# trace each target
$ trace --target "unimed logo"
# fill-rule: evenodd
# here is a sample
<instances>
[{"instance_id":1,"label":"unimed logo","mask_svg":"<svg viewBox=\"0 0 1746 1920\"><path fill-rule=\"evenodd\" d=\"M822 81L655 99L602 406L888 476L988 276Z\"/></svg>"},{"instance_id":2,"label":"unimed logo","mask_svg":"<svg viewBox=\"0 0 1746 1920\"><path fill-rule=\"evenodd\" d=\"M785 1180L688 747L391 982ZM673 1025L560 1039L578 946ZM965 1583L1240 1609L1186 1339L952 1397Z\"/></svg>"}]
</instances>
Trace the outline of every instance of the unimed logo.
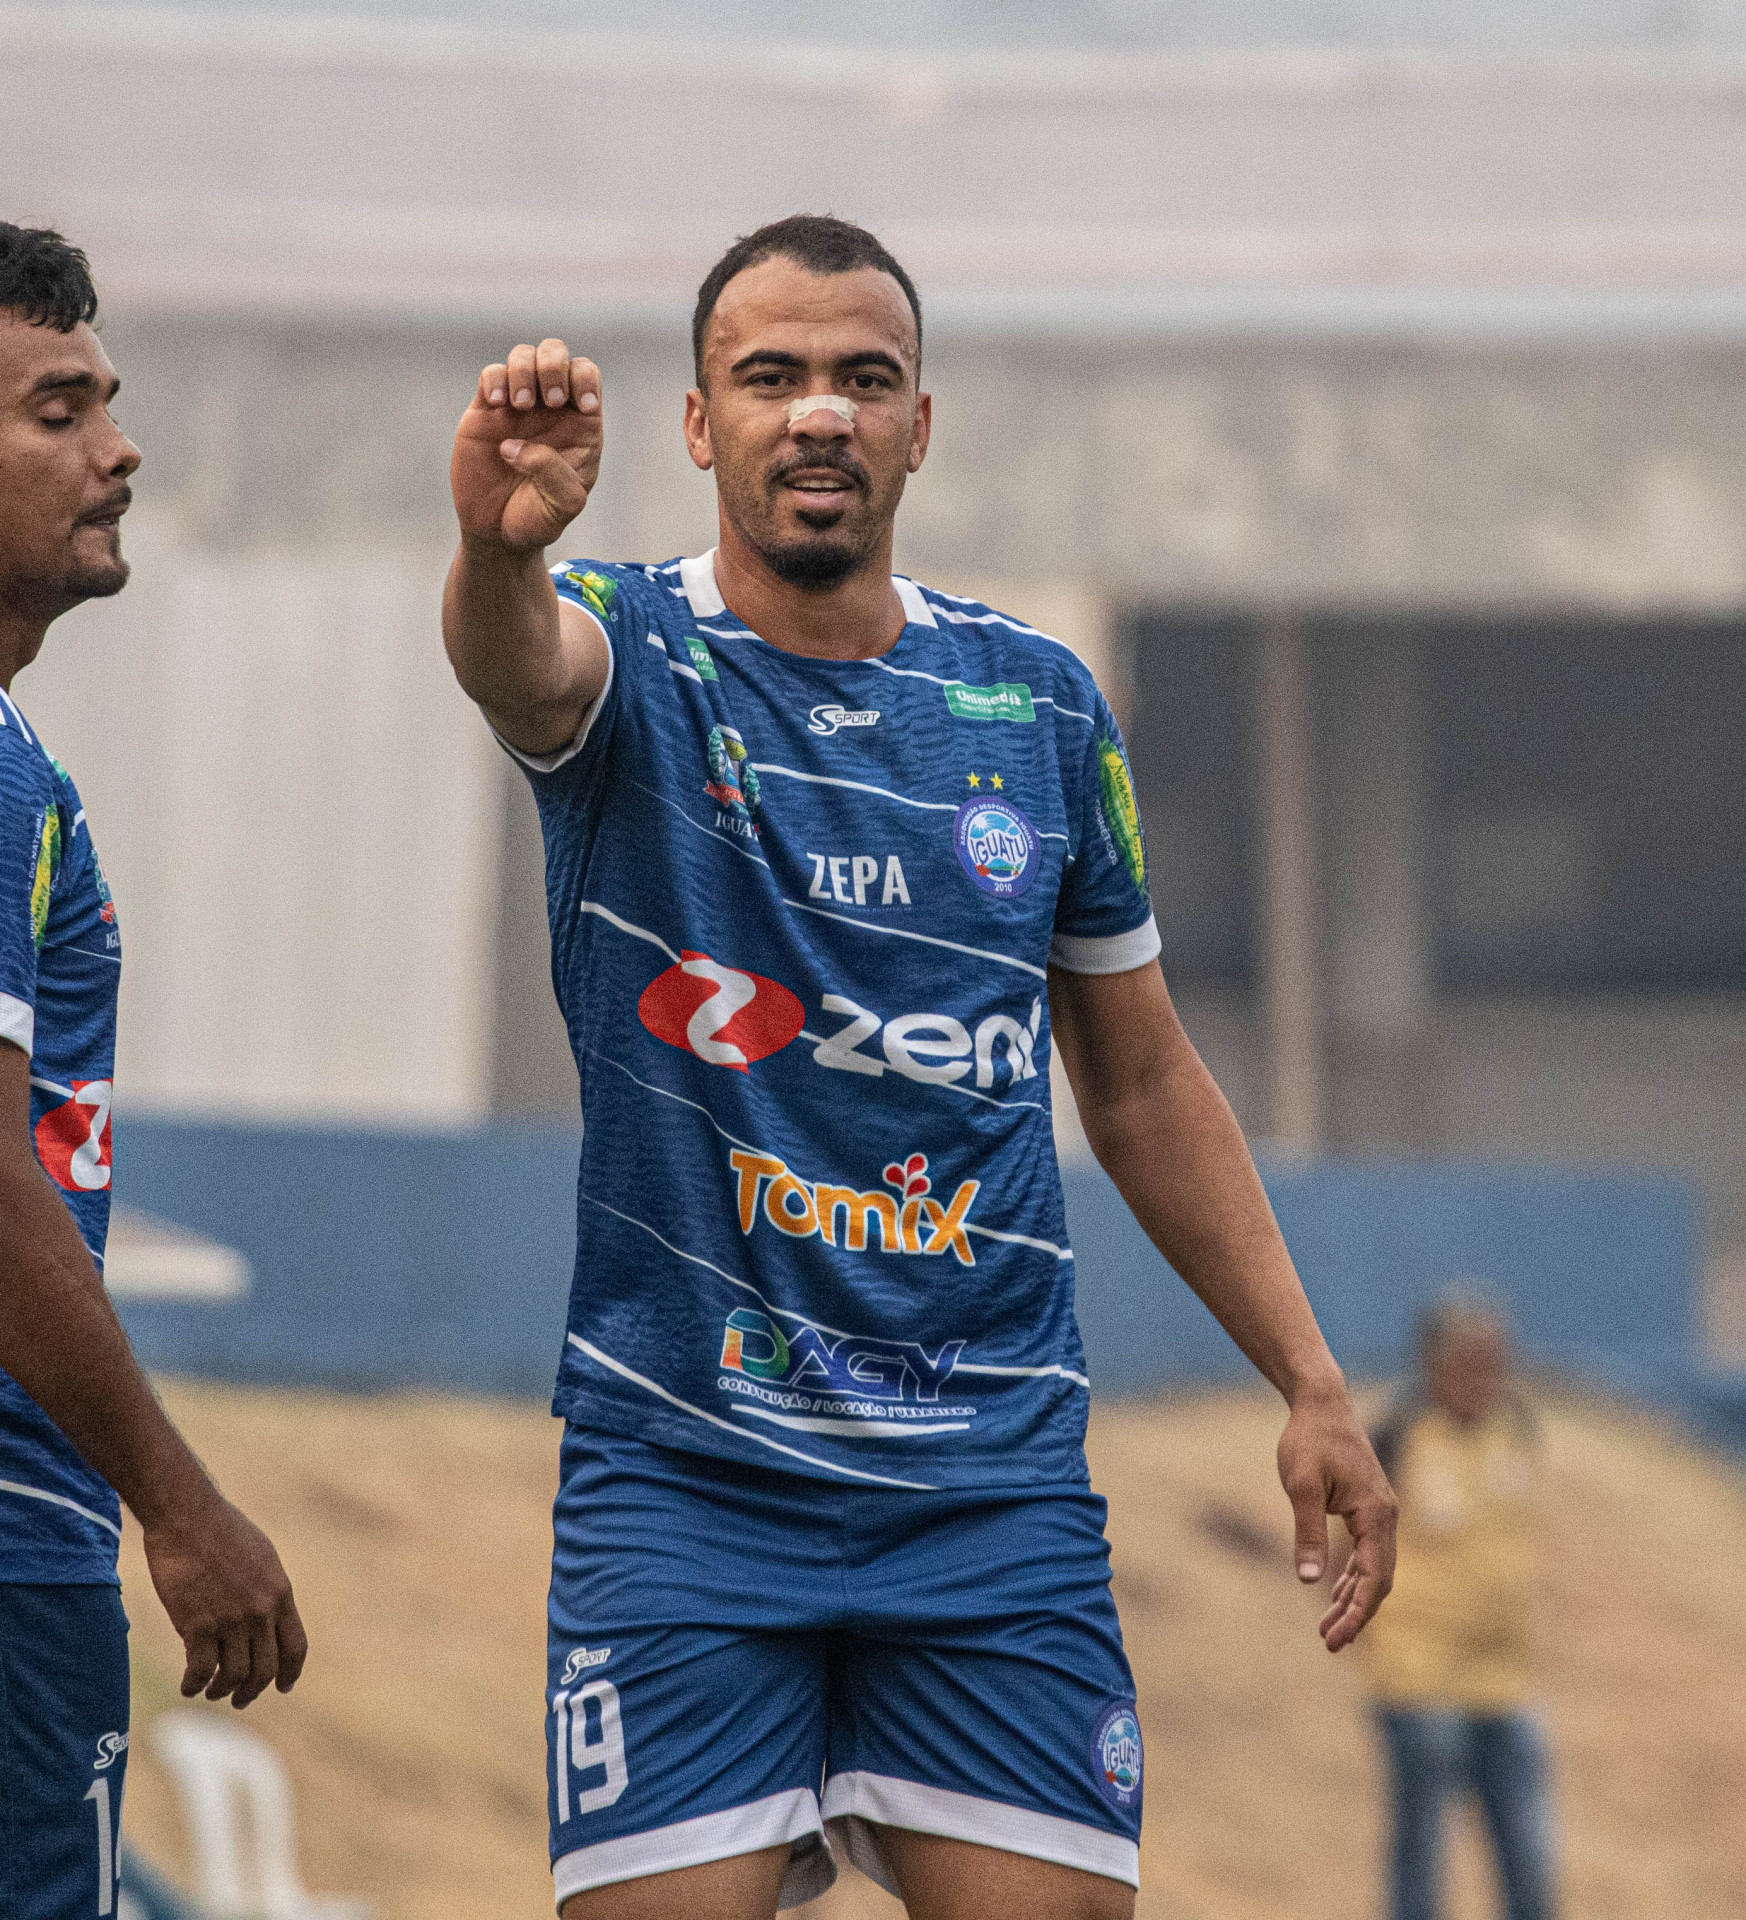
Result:
<instances>
[{"instance_id":1,"label":"unimed logo","mask_svg":"<svg viewBox=\"0 0 1746 1920\"><path fill-rule=\"evenodd\" d=\"M739 1071L783 1048L804 1025L804 1010L798 998L778 982L761 975L721 965L705 954L686 950L679 961L656 977L638 998L638 1015L646 1029L658 1038L709 1063Z\"/></svg>"}]
</instances>

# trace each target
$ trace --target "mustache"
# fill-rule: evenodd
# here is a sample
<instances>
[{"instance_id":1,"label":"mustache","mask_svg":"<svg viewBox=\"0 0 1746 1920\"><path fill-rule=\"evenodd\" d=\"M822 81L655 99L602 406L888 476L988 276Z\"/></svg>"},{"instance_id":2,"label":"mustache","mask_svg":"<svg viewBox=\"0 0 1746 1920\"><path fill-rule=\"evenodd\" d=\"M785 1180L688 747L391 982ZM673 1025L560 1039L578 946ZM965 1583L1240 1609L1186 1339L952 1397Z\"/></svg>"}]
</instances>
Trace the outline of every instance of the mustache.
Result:
<instances>
[{"instance_id":1,"label":"mustache","mask_svg":"<svg viewBox=\"0 0 1746 1920\"><path fill-rule=\"evenodd\" d=\"M85 524L127 510L131 505L134 497L130 486L123 485L100 502L86 509L76 517L75 524Z\"/></svg>"},{"instance_id":2,"label":"mustache","mask_svg":"<svg viewBox=\"0 0 1746 1920\"><path fill-rule=\"evenodd\" d=\"M811 452L797 451L782 457L772 466L769 476L772 485L779 485L797 473L827 470L839 472L864 489L869 484L866 469L846 448L834 445L824 445Z\"/></svg>"}]
</instances>

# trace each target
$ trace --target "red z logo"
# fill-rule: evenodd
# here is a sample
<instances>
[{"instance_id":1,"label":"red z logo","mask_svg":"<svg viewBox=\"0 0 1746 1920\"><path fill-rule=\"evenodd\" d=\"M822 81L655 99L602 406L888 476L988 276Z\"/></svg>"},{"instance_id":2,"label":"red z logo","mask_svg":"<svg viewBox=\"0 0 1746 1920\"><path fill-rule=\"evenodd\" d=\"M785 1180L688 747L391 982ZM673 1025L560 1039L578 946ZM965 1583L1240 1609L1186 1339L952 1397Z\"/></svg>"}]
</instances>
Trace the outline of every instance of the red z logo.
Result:
<instances>
[{"instance_id":1,"label":"red z logo","mask_svg":"<svg viewBox=\"0 0 1746 1920\"><path fill-rule=\"evenodd\" d=\"M795 1037L805 1023L802 1004L789 990L769 978L723 966L701 953L684 951L678 964L663 971L643 992L638 1003L639 1019L654 1036L710 1063L739 1071L779 1050Z\"/></svg>"},{"instance_id":2,"label":"red z logo","mask_svg":"<svg viewBox=\"0 0 1746 1920\"><path fill-rule=\"evenodd\" d=\"M33 1132L39 1160L50 1177L67 1192L98 1191L111 1185L110 1111L112 1084L109 1080L73 1081L73 1097L42 1115Z\"/></svg>"}]
</instances>

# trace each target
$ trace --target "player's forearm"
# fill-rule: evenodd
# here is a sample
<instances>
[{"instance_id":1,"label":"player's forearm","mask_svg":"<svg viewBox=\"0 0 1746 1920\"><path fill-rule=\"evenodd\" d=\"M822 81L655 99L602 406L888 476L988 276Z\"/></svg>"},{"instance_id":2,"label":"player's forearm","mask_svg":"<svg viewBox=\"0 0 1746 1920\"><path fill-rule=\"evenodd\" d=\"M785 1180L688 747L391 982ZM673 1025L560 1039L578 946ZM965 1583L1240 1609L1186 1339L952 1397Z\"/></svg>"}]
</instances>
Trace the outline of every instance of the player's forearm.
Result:
<instances>
[{"instance_id":1,"label":"player's forearm","mask_svg":"<svg viewBox=\"0 0 1746 1920\"><path fill-rule=\"evenodd\" d=\"M462 540L452 563L445 589L442 617L445 647L462 689L496 721L540 733L555 718L561 721L575 704L574 671L563 647L558 598L541 551L513 550L496 539Z\"/></svg>"},{"instance_id":2,"label":"player's forearm","mask_svg":"<svg viewBox=\"0 0 1746 1920\"><path fill-rule=\"evenodd\" d=\"M0 1363L148 1528L172 1511L188 1512L220 1496L156 1399L110 1303L71 1217L32 1163L0 1170Z\"/></svg>"},{"instance_id":3,"label":"player's forearm","mask_svg":"<svg viewBox=\"0 0 1746 1920\"><path fill-rule=\"evenodd\" d=\"M1293 1404L1306 1393L1343 1391L1343 1379L1316 1323L1233 1112L1195 1050L1185 1039L1152 1072L1127 1084L1113 1100L1081 1102L1081 1119L1094 1152L1147 1234L1266 1378Z\"/></svg>"}]
</instances>

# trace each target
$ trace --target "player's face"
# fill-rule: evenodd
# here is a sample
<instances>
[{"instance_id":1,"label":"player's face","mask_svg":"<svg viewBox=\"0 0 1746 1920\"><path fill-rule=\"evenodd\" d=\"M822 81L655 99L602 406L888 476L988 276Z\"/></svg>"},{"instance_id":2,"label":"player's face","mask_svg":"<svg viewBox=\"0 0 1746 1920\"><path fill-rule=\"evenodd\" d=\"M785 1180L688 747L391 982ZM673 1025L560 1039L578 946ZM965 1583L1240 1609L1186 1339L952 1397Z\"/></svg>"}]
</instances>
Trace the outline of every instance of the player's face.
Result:
<instances>
[{"instance_id":1,"label":"player's face","mask_svg":"<svg viewBox=\"0 0 1746 1920\"><path fill-rule=\"evenodd\" d=\"M817 276L790 259L775 257L738 275L724 289L705 336L704 387L688 395L686 431L693 458L704 469L714 468L724 517L780 578L803 588L826 591L869 563L887 566L891 528L906 479L926 455L930 399L918 392L919 356L914 318L899 283L876 269ZM854 404L852 420L822 407L789 419L792 403L816 395L838 395Z\"/></svg>"},{"instance_id":2,"label":"player's face","mask_svg":"<svg viewBox=\"0 0 1746 1920\"><path fill-rule=\"evenodd\" d=\"M119 592L129 573L121 554L119 520L132 499L128 481L142 457L116 426L108 410L120 383L92 328L82 323L69 333L30 323L0 308L0 600L20 611L53 617L85 599Z\"/></svg>"}]
</instances>

